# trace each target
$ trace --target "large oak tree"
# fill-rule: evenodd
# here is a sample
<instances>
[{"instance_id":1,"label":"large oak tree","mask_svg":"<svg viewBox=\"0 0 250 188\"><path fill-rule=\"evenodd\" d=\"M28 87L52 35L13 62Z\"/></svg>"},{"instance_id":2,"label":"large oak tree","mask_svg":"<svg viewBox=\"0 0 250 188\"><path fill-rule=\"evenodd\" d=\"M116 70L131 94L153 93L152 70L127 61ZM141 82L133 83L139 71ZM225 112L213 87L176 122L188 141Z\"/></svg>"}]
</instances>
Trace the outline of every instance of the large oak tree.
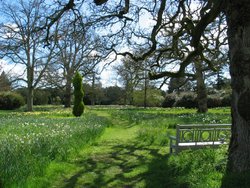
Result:
<instances>
[{"instance_id":1,"label":"large oak tree","mask_svg":"<svg viewBox=\"0 0 250 188\"><path fill-rule=\"evenodd\" d=\"M229 155L228 170L232 172L242 172L250 169L250 112L249 108L250 104L250 22L250 5L249 0L213 0L201 1L175 0L147 1L141 4L137 10L129 0L125 0L124 5L119 4L123 1L117 1L117 6L112 2L113 8L114 12L108 11L107 7L101 10L106 10L106 15L99 17L105 19L113 17L122 21L122 27L126 26L127 22L131 20L127 15L132 15L131 11L135 13L141 10L147 10L144 5L150 3L154 3L152 14L155 14L155 21L151 29L151 35L145 39L149 39L146 52L137 57L128 52L118 53L122 55L128 55L137 60L144 60L153 53L157 52L160 54L162 50L158 48L157 37L164 19L163 15L167 10L173 19L181 18L180 28L173 37L173 41L179 37L186 36L186 40L190 41L190 47L193 49L187 54L179 54L184 55L177 71L173 72L165 71L158 74L156 73L151 74L151 78L159 78L171 75L176 76L183 75L187 66L197 57L202 57L204 47L200 41L204 32L208 25L212 23L220 14L225 14L227 21L227 29L229 46L230 71L232 82L232 90L233 94L232 103L232 135L229 148ZM193 3L200 3L201 7L198 11L200 18L192 23L192 17L187 17L187 7ZM69 0L67 4L57 11L50 23L55 22L66 10L75 9L76 3L74 0ZM95 4L105 6L105 4L112 3L109 0L94 0ZM163 24L171 24L172 22L167 21Z\"/></svg>"}]
</instances>

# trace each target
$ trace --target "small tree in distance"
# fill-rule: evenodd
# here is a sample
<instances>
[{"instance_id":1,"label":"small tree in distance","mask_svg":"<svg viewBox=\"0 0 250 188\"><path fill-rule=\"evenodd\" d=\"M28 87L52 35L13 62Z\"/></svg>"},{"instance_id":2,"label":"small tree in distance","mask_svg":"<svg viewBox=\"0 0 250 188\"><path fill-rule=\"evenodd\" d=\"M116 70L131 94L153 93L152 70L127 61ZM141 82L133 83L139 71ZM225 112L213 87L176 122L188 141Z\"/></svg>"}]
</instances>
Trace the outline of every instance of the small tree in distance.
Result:
<instances>
[{"instance_id":1,"label":"small tree in distance","mask_svg":"<svg viewBox=\"0 0 250 188\"><path fill-rule=\"evenodd\" d=\"M77 71L73 79L74 93L74 98L73 115L77 117L78 117L82 115L84 111L84 107L83 98L84 95L82 83L82 77L80 73L78 72Z\"/></svg>"}]
</instances>

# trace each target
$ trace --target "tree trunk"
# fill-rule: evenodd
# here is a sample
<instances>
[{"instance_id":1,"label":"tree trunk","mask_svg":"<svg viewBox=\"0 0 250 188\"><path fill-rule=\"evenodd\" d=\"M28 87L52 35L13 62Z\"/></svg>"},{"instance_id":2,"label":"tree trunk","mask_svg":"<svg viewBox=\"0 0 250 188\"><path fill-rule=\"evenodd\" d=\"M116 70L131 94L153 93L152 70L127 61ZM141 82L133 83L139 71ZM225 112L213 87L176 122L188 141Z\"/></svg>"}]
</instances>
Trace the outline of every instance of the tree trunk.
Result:
<instances>
[{"instance_id":1,"label":"tree trunk","mask_svg":"<svg viewBox=\"0 0 250 188\"><path fill-rule=\"evenodd\" d=\"M201 113L206 113L208 109L207 108L207 94L206 87L203 76L202 69L202 64L199 62L197 61L193 64L195 64L196 73L197 87L197 94L198 108L198 112Z\"/></svg>"},{"instance_id":2,"label":"tree trunk","mask_svg":"<svg viewBox=\"0 0 250 188\"><path fill-rule=\"evenodd\" d=\"M72 84L71 78L72 77L68 76L66 81L66 85L64 97L64 107L67 108L71 107L71 82Z\"/></svg>"},{"instance_id":3,"label":"tree trunk","mask_svg":"<svg viewBox=\"0 0 250 188\"><path fill-rule=\"evenodd\" d=\"M96 96L95 91L95 74L93 74L92 81L92 87L91 85L92 90L91 101L91 105L94 106L95 104L95 98L96 100L95 94Z\"/></svg>"},{"instance_id":4,"label":"tree trunk","mask_svg":"<svg viewBox=\"0 0 250 188\"><path fill-rule=\"evenodd\" d=\"M236 1L228 1L228 4L226 8L226 13L228 25L229 54L230 62L230 72L232 81L231 85L232 85L233 98L232 99L232 136L230 142L229 148L228 167L229 172L243 172L250 169L250 4L248 0L238 0Z\"/></svg>"},{"instance_id":5,"label":"tree trunk","mask_svg":"<svg viewBox=\"0 0 250 188\"><path fill-rule=\"evenodd\" d=\"M148 81L146 77L146 73L144 76L145 76L144 85L144 108L148 107L147 106L147 93L148 85Z\"/></svg>"},{"instance_id":6,"label":"tree trunk","mask_svg":"<svg viewBox=\"0 0 250 188\"><path fill-rule=\"evenodd\" d=\"M33 88L32 87L28 87L27 90L27 110L28 112L33 111Z\"/></svg>"},{"instance_id":7,"label":"tree trunk","mask_svg":"<svg viewBox=\"0 0 250 188\"><path fill-rule=\"evenodd\" d=\"M27 65L27 111L29 112L33 110L33 90L34 92L33 83L34 75L34 71L33 67L29 65L28 67ZM28 57L28 62L29 62L30 62L29 58ZM30 64L30 63L27 63L29 64Z\"/></svg>"}]
</instances>

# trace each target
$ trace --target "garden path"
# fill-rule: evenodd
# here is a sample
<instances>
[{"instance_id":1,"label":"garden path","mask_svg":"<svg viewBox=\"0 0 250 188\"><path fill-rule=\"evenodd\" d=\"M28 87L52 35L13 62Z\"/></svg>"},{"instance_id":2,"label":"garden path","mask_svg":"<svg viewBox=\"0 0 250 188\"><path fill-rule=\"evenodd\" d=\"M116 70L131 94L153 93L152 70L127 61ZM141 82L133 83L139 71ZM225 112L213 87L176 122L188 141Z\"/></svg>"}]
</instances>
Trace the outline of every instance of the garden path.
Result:
<instances>
[{"instance_id":1,"label":"garden path","mask_svg":"<svg viewBox=\"0 0 250 188\"><path fill-rule=\"evenodd\" d=\"M139 126L132 126L126 125L126 121L119 124L119 125L106 128L102 136L93 144L87 148L84 149L78 158L74 161L74 165L78 166L77 171L69 174L64 174L63 178L56 183L55 187L73 188L74 187L99 187L97 188L106 187L104 188L111 187L127 187L125 188L134 187L165 187L166 180L164 176L166 169L164 167L166 160L166 148L161 148L158 146L148 146L139 142L136 138Z\"/></svg>"}]
</instances>

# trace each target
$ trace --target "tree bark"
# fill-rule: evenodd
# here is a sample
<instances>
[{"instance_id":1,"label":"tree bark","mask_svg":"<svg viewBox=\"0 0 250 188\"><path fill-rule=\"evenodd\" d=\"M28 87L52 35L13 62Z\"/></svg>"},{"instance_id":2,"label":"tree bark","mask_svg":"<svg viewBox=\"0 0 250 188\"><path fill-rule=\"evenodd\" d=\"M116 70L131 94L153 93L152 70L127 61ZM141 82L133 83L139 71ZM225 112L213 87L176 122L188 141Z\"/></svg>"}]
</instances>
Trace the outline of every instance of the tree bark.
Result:
<instances>
[{"instance_id":1,"label":"tree bark","mask_svg":"<svg viewBox=\"0 0 250 188\"><path fill-rule=\"evenodd\" d=\"M69 108L71 107L71 103L72 93L71 94L72 89L71 88L72 84L72 80L74 73L75 72L71 70L73 69L71 69L67 67L66 66L67 71L66 80L65 90L64 97L64 106L65 108Z\"/></svg>"},{"instance_id":2,"label":"tree bark","mask_svg":"<svg viewBox=\"0 0 250 188\"><path fill-rule=\"evenodd\" d=\"M34 74L34 70L32 66L31 65L29 56L28 55L28 59L27 74L27 110L28 112L33 111L33 93L34 89L33 86Z\"/></svg>"},{"instance_id":3,"label":"tree bark","mask_svg":"<svg viewBox=\"0 0 250 188\"><path fill-rule=\"evenodd\" d=\"M27 90L27 111L29 112L33 111L33 91L34 91L32 87L28 87Z\"/></svg>"},{"instance_id":4,"label":"tree bark","mask_svg":"<svg viewBox=\"0 0 250 188\"><path fill-rule=\"evenodd\" d=\"M195 64L196 75L197 87L197 96L198 108L198 112L201 113L206 113L208 109L207 106L207 92L205 83L202 70L202 64L199 62L197 61L193 64Z\"/></svg>"},{"instance_id":5,"label":"tree bark","mask_svg":"<svg viewBox=\"0 0 250 188\"><path fill-rule=\"evenodd\" d=\"M96 99L95 101L96 97L95 94L96 96L95 91L95 74L93 74L92 81L92 87L91 85L92 90L91 101L91 105L94 106L96 101Z\"/></svg>"},{"instance_id":6,"label":"tree bark","mask_svg":"<svg viewBox=\"0 0 250 188\"><path fill-rule=\"evenodd\" d=\"M250 169L250 4L248 0L238 0L236 1L229 1L225 10L228 24L229 55L230 61L230 72L232 81L231 81L233 97L232 100L232 134L229 147L228 166L228 172L243 172Z\"/></svg>"},{"instance_id":7,"label":"tree bark","mask_svg":"<svg viewBox=\"0 0 250 188\"><path fill-rule=\"evenodd\" d=\"M66 81L66 84L64 98L64 107L67 108L71 107L71 84L72 82L70 77L69 79L69 75Z\"/></svg>"},{"instance_id":8,"label":"tree bark","mask_svg":"<svg viewBox=\"0 0 250 188\"><path fill-rule=\"evenodd\" d=\"M144 74L145 79L144 77L144 108L148 107L147 106L147 93L148 85L148 81L146 77L146 71Z\"/></svg>"}]
</instances>

